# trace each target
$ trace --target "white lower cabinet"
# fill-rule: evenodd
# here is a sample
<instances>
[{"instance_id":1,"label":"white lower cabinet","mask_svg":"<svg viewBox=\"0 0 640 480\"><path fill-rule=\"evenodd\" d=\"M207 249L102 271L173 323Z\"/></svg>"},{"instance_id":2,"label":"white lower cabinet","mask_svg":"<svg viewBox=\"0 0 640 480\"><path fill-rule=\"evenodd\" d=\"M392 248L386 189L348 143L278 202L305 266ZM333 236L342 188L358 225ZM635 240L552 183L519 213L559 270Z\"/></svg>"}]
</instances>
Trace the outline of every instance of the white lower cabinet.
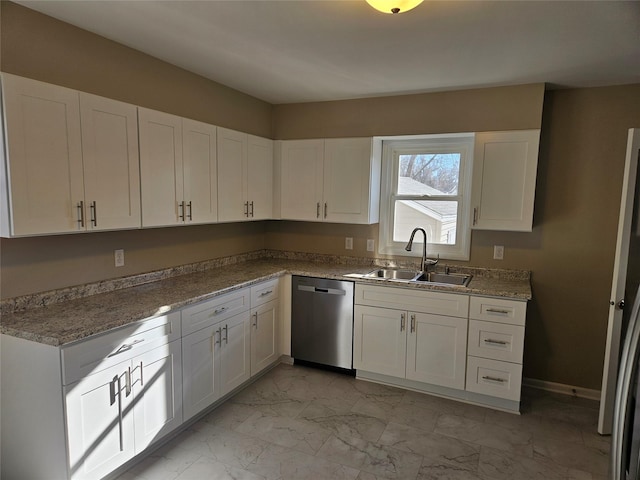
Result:
<instances>
[{"instance_id":1,"label":"white lower cabinet","mask_svg":"<svg viewBox=\"0 0 640 480\"><path fill-rule=\"evenodd\" d=\"M382 287L356 284L356 302L368 302L380 305L388 298L389 305L395 306L398 298L412 297L407 302L420 311L412 311L366 305L355 305L354 334L354 368L360 370L452 388L464 389L467 334L467 320L466 316L468 297L406 289L402 290L391 287ZM453 314L465 313L464 317L442 315L442 311ZM437 310L438 314L428 313Z\"/></svg>"}]
</instances>

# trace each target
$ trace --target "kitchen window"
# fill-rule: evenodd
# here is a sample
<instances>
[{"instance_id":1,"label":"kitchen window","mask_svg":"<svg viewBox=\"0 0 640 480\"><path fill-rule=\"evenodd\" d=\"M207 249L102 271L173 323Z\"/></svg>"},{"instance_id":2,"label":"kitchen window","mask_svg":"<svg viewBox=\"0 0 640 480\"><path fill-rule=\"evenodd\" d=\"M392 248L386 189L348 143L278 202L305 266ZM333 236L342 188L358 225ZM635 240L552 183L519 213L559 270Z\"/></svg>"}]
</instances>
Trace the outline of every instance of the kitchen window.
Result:
<instances>
[{"instance_id":1,"label":"kitchen window","mask_svg":"<svg viewBox=\"0 0 640 480\"><path fill-rule=\"evenodd\" d=\"M383 138L379 253L393 255L422 255L422 245L414 245L412 252L404 250L414 227L422 227L427 232L427 254L432 259L438 255L443 259L468 260L470 249L470 226L469 222L471 170L474 134L452 134ZM414 243L422 243L422 235L416 235Z\"/></svg>"}]
</instances>

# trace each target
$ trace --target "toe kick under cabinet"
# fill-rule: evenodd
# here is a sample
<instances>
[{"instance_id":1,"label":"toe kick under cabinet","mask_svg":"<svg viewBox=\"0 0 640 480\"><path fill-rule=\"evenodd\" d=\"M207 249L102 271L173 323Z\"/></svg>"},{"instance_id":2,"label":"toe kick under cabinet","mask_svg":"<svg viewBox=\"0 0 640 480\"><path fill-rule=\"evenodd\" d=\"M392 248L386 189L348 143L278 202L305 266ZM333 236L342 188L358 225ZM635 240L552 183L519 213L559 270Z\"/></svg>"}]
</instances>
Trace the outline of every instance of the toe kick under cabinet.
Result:
<instances>
[{"instance_id":1,"label":"toe kick under cabinet","mask_svg":"<svg viewBox=\"0 0 640 480\"><path fill-rule=\"evenodd\" d=\"M355 294L353 363L359 378L403 387L449 397L515 412L519 412L526 308L525 301L407 288L360 284L356 284Z\"/></svg>"}]
</instances>

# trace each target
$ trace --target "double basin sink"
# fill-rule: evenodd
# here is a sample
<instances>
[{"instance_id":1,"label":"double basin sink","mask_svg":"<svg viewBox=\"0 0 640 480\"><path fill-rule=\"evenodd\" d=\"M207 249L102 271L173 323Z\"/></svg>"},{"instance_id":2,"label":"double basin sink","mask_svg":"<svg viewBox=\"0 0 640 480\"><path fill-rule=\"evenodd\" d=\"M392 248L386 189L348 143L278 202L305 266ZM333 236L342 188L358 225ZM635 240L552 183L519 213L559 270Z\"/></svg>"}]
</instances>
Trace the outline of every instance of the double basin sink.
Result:
<instances>
[{"instance_id":1,"label":"double basin sink","mask_svg":"<svg viewBox=\"0 0 640 480\"><path fill-rule=\"evenodd\" d=\"M434 284L460 286L467 286L473 275L466 274L435 272L428 272L418 271L411 269L379 268L362 276L363 278L385 280L390 280L407 283L428 284Z\"/></svg>"}]
</instances>

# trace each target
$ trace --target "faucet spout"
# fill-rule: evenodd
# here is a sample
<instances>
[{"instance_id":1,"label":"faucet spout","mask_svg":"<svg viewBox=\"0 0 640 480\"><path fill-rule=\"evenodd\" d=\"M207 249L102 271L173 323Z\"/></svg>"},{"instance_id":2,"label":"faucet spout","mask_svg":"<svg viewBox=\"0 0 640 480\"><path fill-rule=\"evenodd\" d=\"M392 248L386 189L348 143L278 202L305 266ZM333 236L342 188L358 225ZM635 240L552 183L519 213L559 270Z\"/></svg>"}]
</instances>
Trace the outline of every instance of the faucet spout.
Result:
<instances>
[{"instance_id":1,"label":"faucet spout","mask_svg":"<svg viewBox=\"0 0 640 480\"><path fill-rule=\"evenodd\" d=\"M423 228L417 227L412 232L408 243L404 250L411 251L414 238L417 231L421 231L423 235L424 240L423 245L423 253L421 261L421 271L425 272L426 268L426 264L427 260L426 256L427 234Z\"/></svg>"}]
</instances>

